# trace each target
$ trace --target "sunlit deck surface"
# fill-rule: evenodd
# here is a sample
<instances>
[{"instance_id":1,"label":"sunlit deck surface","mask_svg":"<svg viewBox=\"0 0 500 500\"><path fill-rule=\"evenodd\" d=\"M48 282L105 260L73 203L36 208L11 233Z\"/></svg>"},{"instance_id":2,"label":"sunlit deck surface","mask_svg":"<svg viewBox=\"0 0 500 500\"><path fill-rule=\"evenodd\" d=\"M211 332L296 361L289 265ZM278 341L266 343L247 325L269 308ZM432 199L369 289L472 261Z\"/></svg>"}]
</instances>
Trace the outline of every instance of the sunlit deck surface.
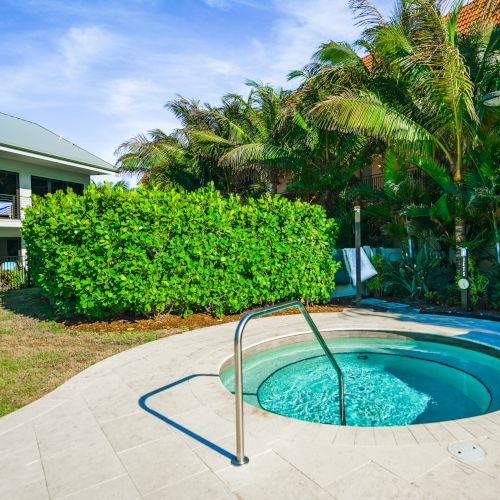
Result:
<instances>
[{"instance_id":1,"label":"sunlit deck surface","mask_svg":"<svg viewBox=\"0 0 500 500\"><path fill-rule=\"evenodd\" d=\"M235 450L234 400L218 379L220 364L232 353L235 325L231 323L188 332L143 345L102 361L79 374L48 395L0 420L0 498L11 499L109 499L252 498L343 499L391 498L440 499L497 499L500 491L500 411L468 419L402 427L343 427L310 423L286 418L245 405L246 452L251 462L243 467L233 467L229 461ZM495 345L500 337L500 323L460 318L412 314L392 314L353 309L340 313L313 314L319 329L369 329L413 331L455 336L468 334ZM245 334L244 345L308 329L301 315L260 318L249 325ZM455 458L446 450L449 444L462 441L477 443L487 452L482 460L467 463Z\"/></svg>"}]
</instances>

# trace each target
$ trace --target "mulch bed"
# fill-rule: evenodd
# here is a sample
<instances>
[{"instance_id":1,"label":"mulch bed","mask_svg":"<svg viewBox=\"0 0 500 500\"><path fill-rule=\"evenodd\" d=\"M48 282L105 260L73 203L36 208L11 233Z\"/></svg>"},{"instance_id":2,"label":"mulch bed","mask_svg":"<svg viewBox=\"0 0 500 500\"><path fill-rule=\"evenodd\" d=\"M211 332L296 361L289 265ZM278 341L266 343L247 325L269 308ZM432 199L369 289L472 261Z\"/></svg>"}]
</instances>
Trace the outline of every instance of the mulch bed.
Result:
<instances>
[{"instance_id":1,"label":"mulch bed","mask_svg":"<svg viewBox=\"0 0 500 500\"><path fill-rule=\"evenodd\" d=\"M165 314L150 318L137 318L130 315L124 315L104 320L96 320L80 317L75 317L61 321L60 325L66 329L77 331L87 331L91 332L102 333L144 330L170 330L174 329L189 330L237 321L248 311L237 314L230 314L219 317L206 313L196 313L185 317L175 314ZM344 309L344 305L336 303L324 305L316 305L307 307L308 312L314 313L333 312L340 312ZM289 309L272 314L275 315L283 315L298 314L297 309Z\"/></svg>"}]
</instances>

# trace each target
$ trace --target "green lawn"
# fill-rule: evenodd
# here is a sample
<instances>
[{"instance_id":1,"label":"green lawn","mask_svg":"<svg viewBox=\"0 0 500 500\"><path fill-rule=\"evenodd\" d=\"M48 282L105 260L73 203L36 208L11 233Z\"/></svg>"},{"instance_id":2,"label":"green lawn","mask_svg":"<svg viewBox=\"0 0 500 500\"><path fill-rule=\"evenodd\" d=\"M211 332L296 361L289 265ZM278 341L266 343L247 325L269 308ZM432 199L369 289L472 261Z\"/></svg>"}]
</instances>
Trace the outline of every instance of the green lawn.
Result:
<instances>
[{"instance_id":1,"label":"green lawn","mask_svg":"<svg viewBox=\"0 0 500 500\"><path fill-rule=\"evenodd\" d=\"M25 289L1 293L0 298L0 416L15 410L51 391L72 376L98 361L129 348L179 331L179 329L153 331L135 330L129 328L125 331L109 333L98 333L84 332L65 329L56 322L49 306L40 296L39 289Z\"/></svg>"}]
</instances>

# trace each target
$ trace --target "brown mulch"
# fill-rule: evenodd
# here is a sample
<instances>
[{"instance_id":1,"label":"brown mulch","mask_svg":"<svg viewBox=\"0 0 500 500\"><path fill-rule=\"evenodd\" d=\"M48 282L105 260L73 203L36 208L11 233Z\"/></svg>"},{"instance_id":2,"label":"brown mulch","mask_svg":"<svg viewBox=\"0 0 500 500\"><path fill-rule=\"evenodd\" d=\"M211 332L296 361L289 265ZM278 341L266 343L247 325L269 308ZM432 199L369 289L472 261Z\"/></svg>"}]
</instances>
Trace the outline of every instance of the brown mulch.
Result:
<instances>
[{"instance_id":1,"label":"brown mulch","mask_svg":"<svg viewBox=\"0 0 500 500\"><path fill-rule=\"evenodd\" d=\"M230 314L218 317L207 313L196 313L185 317L175 314L165 314L152 318L135 318L131 316L124 316L103 320L91 320L82 318L74 317L68 320L64 320L59 324L65 329L77 331L86 331L100 333L146 330L154 331L157 330L170 330L174 329L189 330L237 321L248 311L237 314ZM307 307L308 312L314 313L331 312L340 312L344 309L344 305L334 304L329 304L325 305L316 305ZM283 315L298 314L297 309L289 309L272 314L275 315Z\"/></svg>"}]
</instances>

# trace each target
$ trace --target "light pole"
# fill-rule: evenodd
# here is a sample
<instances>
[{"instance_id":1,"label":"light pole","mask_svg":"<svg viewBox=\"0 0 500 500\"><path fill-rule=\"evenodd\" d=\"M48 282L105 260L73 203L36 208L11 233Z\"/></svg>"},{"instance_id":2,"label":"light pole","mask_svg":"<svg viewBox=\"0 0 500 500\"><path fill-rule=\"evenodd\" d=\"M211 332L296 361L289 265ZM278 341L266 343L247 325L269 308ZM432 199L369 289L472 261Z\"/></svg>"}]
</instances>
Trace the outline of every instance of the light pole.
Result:
<instances>
[{"instance_id":1,"label":"light pole","mask_svg":"<svg viewBox=\"0 0 500 500\"><path fill-rule=\"evenodd\" d=\"M355 224L355 254L356 270L355 274L356 280L356 304L359 308L362 298L361 267L361 207L358 205L354 206Z\"/></svg>"}]
</instances>

